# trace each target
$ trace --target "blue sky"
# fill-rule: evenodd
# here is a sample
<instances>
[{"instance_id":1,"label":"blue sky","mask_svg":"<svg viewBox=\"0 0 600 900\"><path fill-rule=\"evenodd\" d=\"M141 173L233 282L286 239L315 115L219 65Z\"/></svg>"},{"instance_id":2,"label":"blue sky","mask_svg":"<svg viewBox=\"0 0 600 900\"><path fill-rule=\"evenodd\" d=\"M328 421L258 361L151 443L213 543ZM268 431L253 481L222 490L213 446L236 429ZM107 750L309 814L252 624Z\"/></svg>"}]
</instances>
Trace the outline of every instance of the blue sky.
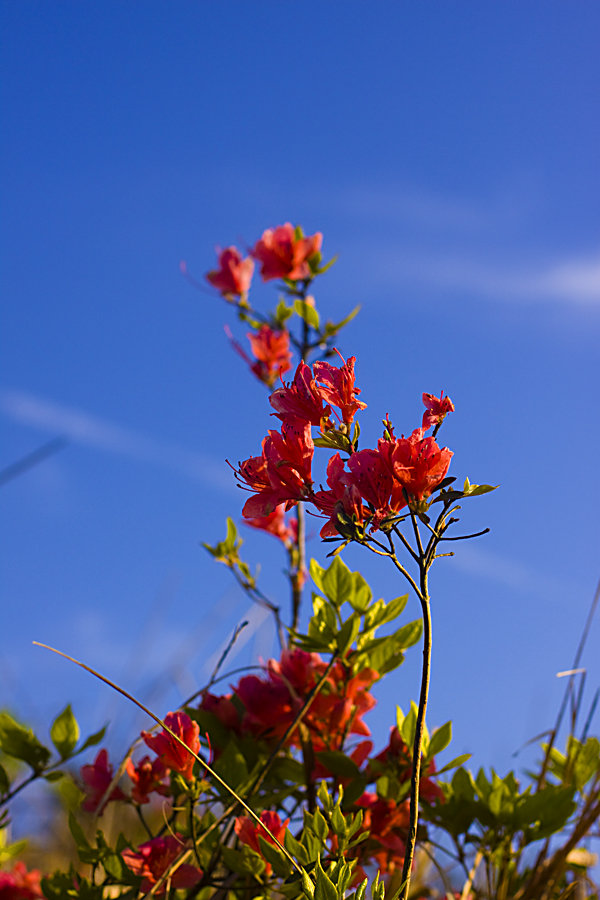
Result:
<instances>
[{"instance_id":1,"label":"blue sky","mask_svg":"<svg viewBox=\"0 0 600 900\"><path fill-rule=\"evenodd\" d=\"M89 729L111 716L117 752L140 720L103 686L30 644L39 639L82 658L166 711L205 678L217 649L238 620L251 618L237 662L271 652L272 632L199 546L223 537L225 516L239 517L241 501L224 460L254 455L269 424L266 395L228 345L223 329L229 310L209 292L195 292L178 272L181 258L198 277L214 264L214 245L251 246L265 229L288 220L324 234L324 252L340 260L316 288L319 307L334 320L360 302L363 312L344 333L339 349L357 357L357 381L369 406L363 417L364 446L375 442L385 412L407 433L421 420L421 392L448 392L457 406L442 435L453 451L452 474L502 486L465 510L465 529L492 528L478 543L457 545L456 559L440 562L432 577L435 643L430 725L455 721L455 753L473 751L475 765L513 766L512 751L551 724L564 686L555 673L569 668L598 578L598 350L600 335L600 217L598 211L598 5L591 2L420 4L348 3L29 3L2 3L2 279L5 302L0 400L3 467L59 434L68 437L66 448L3 487L5 639L0 664L0 701L40 725L70 701ZM384 689L371 722L377 741L384 742L397 702L405 708L417 693L418 649ZM274 540L247 532L245 545L250 561L264 560L264 588L285 604L284 561ZM346 561L370 576L377 597L404 593L392 572L351 551ZM585 658L590 699L599 679L597 622ZM271 286L256 286L255 303L266 309L277 299ZM323 549L315 538L310 551L322 561Z\"/></svg>"}]
</instances>

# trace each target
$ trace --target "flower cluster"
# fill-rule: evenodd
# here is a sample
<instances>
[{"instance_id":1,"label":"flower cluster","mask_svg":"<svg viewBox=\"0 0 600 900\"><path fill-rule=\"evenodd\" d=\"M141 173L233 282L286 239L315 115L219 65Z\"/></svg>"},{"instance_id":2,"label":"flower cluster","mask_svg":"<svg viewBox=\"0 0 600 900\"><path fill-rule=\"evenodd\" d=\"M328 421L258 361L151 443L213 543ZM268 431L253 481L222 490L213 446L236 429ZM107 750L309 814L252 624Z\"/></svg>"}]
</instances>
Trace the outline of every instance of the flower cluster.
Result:
<instances>
[{"instance_id":1,"label":"flower cluster","mask_svg":"<svg viewBox=\"0 0 600 900\"><path fill-rule=\"evenodd\" d=\"M229 728L240 734L269 741L278 741L285 736L316 685L326 671L327 665L320 655L299 649L285 649L279 660L272 659L267 662L265 676L249 675L242 677L230 695L219 698L208 692L203 695L201 709L214 714ZM336 660L303 719L314 750L340 750L348 734L367 736L371 733L363 720L363 715L376 704L368 690L379 676L374 670L366 668L352 676L345 661ZM288 737L287 746L298 747L302 744L299 728L295 728Z\"/></svg>"},{"instance_id":2,"label":"flower cluster","mask_svg":"<svg viewBox=\"0 0 600 900\"><path fill-rule=\"evenodd\" d=\"M184 846L184 840L177 833L170 835L156 837L140 845L135 851L126 849L122 853L123 861L134 874L142 877L141 891L145 894L155 886L180 854ZM178 866L164 883L155 893L159 895L164 893L169 883L173 889L193 887L202 879L202 871L196 867L185 863Z\"/></svg>"},{"instance_id":3,"label":"flower cluster","mask_svg":"<svg viewBox=\"0 0 600 900\"><path fill-rule=\"evenodd\" d=\"M365 408L366 404L358 399L354 373L355 357L345 360L340 356L343 365L336 367L325 361L316 361L312 368L303 362L298 365L293 381L274 390L268 399L282 423L280 432L270 430L262 445L262 454L239 463L236 475L241 485L253 492L241 511L245 518L269 517L281 504L286 511L302 500L311 502L328 520L321 530L321 537L333 537L343 533L340 524L347 520L355 527L368 525L373 532L395 517L407 505L414 511L423 511L426 501L446 476L452 455L448 448L440 448L433 436L426 436L427 429L440 426L445 415L454 409L451 399L424 394L425 411L422 424L407 437L396 438L391 423L386 418L384 434L375 447L358 450L347 440L349 457L345 462L338 452L330 458L327 468L327 489L314 490L311 468L314 451L312 427L318 427L322 435L347 434L356 412ZM331 419L332 407L339 409L340 428L336 429Z\"/></svg>"},{"instance_id":4,"label":"flower cluster","mask_svg":"<svg viewBox=\"0 0 600 900\"><path fill-rule=\"evenodd\" d=\"M36 869L28 871L25 865L22 861L17 861L11 872L0 872L0 900L35 900L44 896L41 889L41 875L40 871Z\"/></svg>"}]
</instances>

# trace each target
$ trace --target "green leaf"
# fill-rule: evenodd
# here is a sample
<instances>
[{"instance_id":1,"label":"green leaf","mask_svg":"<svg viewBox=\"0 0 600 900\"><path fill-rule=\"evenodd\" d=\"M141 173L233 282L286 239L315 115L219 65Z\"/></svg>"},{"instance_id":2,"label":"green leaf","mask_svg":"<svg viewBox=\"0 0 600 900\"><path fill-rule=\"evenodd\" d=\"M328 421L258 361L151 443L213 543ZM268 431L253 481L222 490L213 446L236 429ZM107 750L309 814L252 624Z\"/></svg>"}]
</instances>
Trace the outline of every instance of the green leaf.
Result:
<instances>
[{"instance_id":1,"label":"green leaf","mask_svg":"<svg viewBox=\"0 0 600 900\"><path fill-rule=\"evenodd\" d=\"M434 756L443 751L449 744L452 737L452 723L449 721L432 732L429 744L428 755L430 757Z\"/></svg>"},{"instance_id":2,"label":"green leaf","mask_svg":"<svg viewBox=\"0 0 600 900\"><path fill-rule=\"evenodd\" d=\"M347 778L356 778L360 776L360 770L353 760L341 751L333 751L325 750L317 753L317 758L331 774Z\"/></svg>"},{"instance_id":3,"label":"green leaf","mask_svg":"<svg viewBox=\"0 0 600 900\"><path fill-rule=\"evenodd\" d=\"M338 900L338 893L336 887L322 867L319 859L317 859L315 870L316 875L315 900Z\"/></svg>"},{"instance_id":4,"label":"green leaf","mask_svg":"<svg viewBox=\"0 0 600 900\"><path fill-rule=\"evenodd\" d=\"M363 577L360 572L353 572L354 586L353 595L349 602L354 610L360 613L366 612L372 601L373 594L369 585Z\"/></svg>"},{"instance_id":5,"label":"green leaf","mask_svg":"<svg viewBox=\"0 0 600 900\"><path fill-rule=\"evenodd\" d=\"M275 311L275 318L279 326L284 326L286 321L293 315L294 311L293 307L286 304L284 299L282 297L279 301Z\"/></svg>"},{"instance_id":6,"label":"green leaf","mask_svg":"<svg viewBox=\"0 0 600 900\"><path fill-rule=\"evenodd\" d=\"M343 656L352 645L358 634L360 627L360 617L357 613L353 613L344 623L336 638L337 648L339 655Z\"/></svg>"},{"instance_id":7,"label":"green leaf","mask_svg":"<svg viewBox=\"0 0 600 900\"><path fill-rule=\"evenodd\" d=\"M481 495L492 491L498 488L500 486L483 485L471 484L467 476L463 488L463 495L464 497Z\"/></svg>"},{"instance_id":8,"label":"green leaf","mask_svg":"<svg viewBox=\"0 0 600 900\"><path fill-rule=\"evenodd\" d=\"M314 899L315 891L315 887L313 883L305 869L303 868L301 873L301 877L302 887L305 894L310 900Z\"/></svg>"},{"instance_id":9,"label":"green leaf","mask_svg":"<svg viewBox=\"0 0 600 900\"><path fill-rule=\"evenodd\" d=\"M337 323L329 321L326 324L324 330L324 334L327 338L335 335L357 315L361 308L358 304L344 319ZM336 256L327 265L327 269L336 260ZM324 267L321 271L325 271Z\"/></svg>"},{"instance_id":10,"label":"green leaf","mask_svg":"<svg viewBox=\"0 0 600 900\"><path fill-rule=\"evenodd\" d=\"M393 641L396 648L406 649L419 641L423 630L423 623L421 619L417 619L403 626L393 633L390 637Z\"/></svg>"},{"instance_id":11,"label":"green leaf","mask_svg":"<svg viewBox=\"0 0 600 900\"><path fill-rule=\"evenodd\" d=\"M37 739L32 730L25 727L16 722L8 713L0 713L0 748L8 755L24 761L32 768L34 772L39 773L43 770L51 755L50 751Z\"/></svg>"},{"instance_id":12,"label":"green leaf","mask_svg":"<svg viewBox=\"0 0 600 900\"><path fill-rule=\"evenodd\" d=\"M452 769L462 765L471 758L472 754L466 753L467 754L462 754L448 762L444 767L438 770L436 774L439 775Z\"/></svg>"},{"instance_id":13,"label":"green leaf","mask_svg":"<svg viewBox=\"0 0 600 900\"><path fill-rule=\"evenodd\" d=\"M69 703L54 721L51 727L50 734L51 739L55 747L62 759L68 758L74 749L79 739L80 732L79 727L71 708Z\"/></svg>"},{"instance_id":14,"label":"green leaf","mask_svg":"<svg viewBox=\"0 0 600 900\"><path fill-rule=\"evenodd\" d=\"M75 842L78 851L87 851L91 849L90 845L81 826L73 814L74 813L70 813L68 818L69 828Z\"/></svg>"},{"instance_id":15,"label":"green leaf","mask_svg":"<svg viewBox=\"0 0 600 900\"><path fill-rule=\"evenodd\" d=\"M294 303L294 310L308 325L318 331L320 323L319 315L316 309L304 300L296 299Z\"/></svg>"},{"instance_id":16,"label":"green leaf","mask_svg":"<svg viewBox=\"0 0 600 900\"><path fill-rule=\"evenodd\" d=\"M283 843L287 851L303 866L308 865L309 861L308 852L302 843L295 838L289 828L285 829Z\"/></svg>"},{"instance_id":17,"label":"green leaf","mask_svg":"<svg viewBox=\"0 0 600 900\"><path fill-rule=\"evenodd\" d=\"M265 862L258 853L245 845L239 849L236 849L224 846L220 848L225 865L227 869L235 873L243 875L253 875L257 877L263 873L265 868Z\"/></svg>"},{"instance_id":18,"label":"green leaf","mask_svg":"<svg viewBox=\"0 0 600 900\"><path fill-rule=\"evenodd\" d=\"M0 765L0 795L3 795L9 792L10 782L6 771L2 765Z\"/></svg>"},{"instance_id":19,"label":"green leaf","mask_svg":"<svg viewBox=\"0 0 600 900\"><path fill-rule=\"evenodd\" d=\"M80 748L79 753L90 747L99 744L105 736L107 726L104 726L103 728L89 736L84 742Z\"/></svg>"},{"instance_id":20,"label":"green leaf","mask_svg":"<svg viewBox=\"0 0 600 900\"><path fill-rule=\"evenodd\" d=\"M365 617L365 626L368 628L375 628L392 621L399 616L404 609L408 600L408 594L407 594L390 601L386 604L383 600L379 600L370 607Z\"/></svg>"},{"instance_id":21,"label":"green leaf","mask_svg":"<svg viewBox=\"0 0 600 900\"><path fill-rule=\"evenodd\" d=\"M276 874L285 878L290 874L291 863L278 847L265 838L259 831L258 833L258 840L261 850L261 854L271 865Z\"/></svg>"},{"instance_id":22,"label":"green leaf","mask_svg":"<svg viewBox=\"0 0 600 900\"><path fill-rule=\"evenodd\" d=\"M313 557L310 561L309 568L310 575L314 583L318 590L324 593L323 580L326 571Z\"/></svg>"},{"instance_id":23,"label":"green leaf","mask_svg":"<svg viewBox=\"0 0 600 900\"><path fill-rule=\"evenodd\" d=\"M61 771L55 771L48 772L45 776L44 774L44 779L50 783L58 781L65 777L65 773Z\"/></svg>"},{"instance_id":24,"label":"green leaf","mask_svg":"<svg viewBox=\"0 0 600 900\"><path fill-rule=\"evenodd\" d=\"M354 580L353 575L347 566L340 557L336 557L323 576L323 590L326 595L338 608L346 601L351 602L354 595Z\"/></svg>"}]
</instances>

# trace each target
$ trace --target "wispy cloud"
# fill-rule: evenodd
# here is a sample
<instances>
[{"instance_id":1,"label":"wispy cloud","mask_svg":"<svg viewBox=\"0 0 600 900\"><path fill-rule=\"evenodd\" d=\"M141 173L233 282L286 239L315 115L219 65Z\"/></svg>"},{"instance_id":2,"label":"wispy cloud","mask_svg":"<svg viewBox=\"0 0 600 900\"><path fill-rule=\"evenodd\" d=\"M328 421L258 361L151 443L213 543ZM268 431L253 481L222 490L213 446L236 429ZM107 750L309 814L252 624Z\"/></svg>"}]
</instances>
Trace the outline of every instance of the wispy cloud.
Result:
<instances>
[{"instance_id":1,"label":"wispy cloud","mask_svg":"<svg viewBox=\"0 0 600 900\"><path fill-rule=\"evenodd\" d=\"M455 553L454 562L456 566L473 575L486 578L503 585L522 596L526 595L538 597L551 602L557 600L563 601L565 596L571 595L581 587L551 577L520 561L473 546L463 545Z\"/></svg>"},{"instance_id":2,"label":"wispy cloud","mask_svg":"<svg viewBox=\"0 0 600 900\"><path fill-rule=\"evenodd\" d=\"M466 293L505 301L560 302L574 305L597 306L600 302L600 257L566 259L551 264L543 263L517 264L509 258L499 263L492 263L458 255L440 255L421 251L397 255L385 254L380 247L373 250L369 261L377 279L397 285L401 280L421 285L462 290Z\"/></svg>"},{"instance_id":3,"label":"wispy cloud","mask_svg":"<svg viewBox=\"0 0 600 900\"><path fill-rule=\"evenodd\" d=\"M87 411L65 405L19 390L2 389L0 393L0 412L14 421L57 435L63 436L76 443L136 460L166 467L199 481L232 491L232 480L229 476L224 463L209 457L137 432L91 414Z\"/></svg>"}]
</instances>

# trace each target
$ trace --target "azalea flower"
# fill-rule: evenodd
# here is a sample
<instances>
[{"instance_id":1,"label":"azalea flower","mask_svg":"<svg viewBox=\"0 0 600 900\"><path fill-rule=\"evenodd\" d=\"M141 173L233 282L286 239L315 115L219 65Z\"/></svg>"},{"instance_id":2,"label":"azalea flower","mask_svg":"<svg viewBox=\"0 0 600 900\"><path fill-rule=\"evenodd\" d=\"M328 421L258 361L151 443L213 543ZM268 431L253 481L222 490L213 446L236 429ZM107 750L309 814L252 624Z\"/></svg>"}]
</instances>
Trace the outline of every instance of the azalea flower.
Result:
<instances>
[{"instance_id":1,"label":"azalea flower","mask_svg":"<svg viewBox=\"0 0 600 900\"><path fill-rule=\"evenodd\" d=\"M250 358L243 348L233 337L229 328L225 329L235 350L244 359L258 379L268 386L272 388L278 378L291 369L291 360L292 356L290 348L289 333L286 329L274 330L264 323L256 333L252 332L247 333L254 359Z\"/></svg>"},{"instance_id":2,"label":"azalea flower","mask_svg":"<svg viewBox=\"0 0 600 900\"><path fill-rule=\"evenodd\" d=\"M330 459L327 466L327 482L330 489L316 492L313 501L318 509L330 517L320 531L321 538L339 536L337 525L338 521L338 513L342 512L358 524L362 524L369 515L369 510L362 504L359 490L352 482L350 474L345 470L344 465L339 453L335 453Z\"/></svg>"},{"instance_id":3,"label":"azalea flower","mask_svg":"<svg viewBox=\"0 0 600 900\"><path fill-rule=\"evenodd\" d=\"M188 781L192 780L195 755L200 751L199 728L197 723L192 721L187 714L181 711L167 713L164 721L168 728L181 738L189 749L187 749L168 732L164 730L155 735L142 731L141 735L147 746L157 754L165 767L179 773Z\"/></svg>"},{"instance_id":4,"label":"azalea flower","mask_svg":"<svg viewBox=\"0 0 600 900\"><path fill-rule=\"evenodd\" d=\"M175 860L183 848L183 838L176 834L155 838L139 846L136 851L125 849L121 854L124 862L134 873L144 879L141 885L141 890L145 895L155 885ZM156 892L159 896L164 893L168 883L175 889L194 887L202 878L202 871L194 866L187 864L181 864Z\"/></svg>"},{"instance_id":5,"label":"azalea flower","mask_svg":"<svg viewBox=\"0 0 600 900\"><path fill-rule=\"evenodd\" d=\"M234 245L220 252L218 261L219 268L208 272L205 278L226 297L231 296L240 296L248 292L254 268L254 262L250 256L243 260L239 251Z\"/></svg>"},{"instance_id":6,"label":"azalea flower","mask_svg":"<svg viewBox=\"0 0 600 900\"><path fill-rule=\"evenodd\" d=\"M262 457L253 457L240 463L236 475L240 481L244 481L256 493L247 500L242 510L243 517L247 519L269 516L280 504L285 503L285 511L289 510L298 501L312 497L312 481L311 468L314 446L311 434L310 423L292 419L283 424L281 432L271 431L264 440Z\"/></svg>"},{"instance_id":7,"label":"azalea flower","mask_svg":"<svg viewBox=\"0 0 600 900\"><path fill-rule=\"evenodd\" d=\"M255 820L245 816L236 817L234 828L240 842L249 846L257 853L262 856L262 852L259 841L259 836L269 843L275 845L275 843L271 837ZM283 843L285 832L290 821L288 817L283 823L276 811L262 811L260 819L279 842ZM271 872L271 865L267 862L264 870L267 875Z\"/></svg>"},{"instance_id":8,"label":"azalea flower","mask_svg":"<svg viewBox=\"0 0 600 900\"><path fill-rule=\"evenodd\" d=\"M377 449L366 448L352 454L348 461L350 473L349 483L355 486L361 496L372 509L370 515L371 532L377 530L385 519L397 514L406 504L401 484L395 480L389 459L391 446L389 441L379 440Z\"/></svg>"},{"instance_id":9,"label":"azalea flower","mask_svg":"<svg viewBox=\"0 0 600 900\"><path fill-rule=\"evenodd\" d=\"M112 791L100 809L99 805L113 779L113 768L108 759L108 753L106 749L101 749L97 755L93 764L84 765L80 771L83 782L83 787L86 797L82 805L83 809L89 812L101 814L107 802L126 799L125 794L117 785Z\"/></svg>"},{"instance_id":10,"label":"azalea flower","mask_svg":"<svg viewBox=\"0 0 600 900\"><path fill-rule=\"evenodd\" d=\"M39 870L35 869L28 871L25 865L22 861L17 861L10 872L0 872L0 900L36 900L44 896L41 889L41 874Z\"/></svg>"},{"instance_id":11,"label":"azalea flower","mask_svg":"<svg viewBox=\"0 0 600 900\"><path fill-rule=\"evenodd\" d=\"M409 497L411 504L427 498L446 476L453 453L446 447L441 449L433 437L423 437L423 429L416 429L409 438L399 438L392 442L379 441L379 444L390 443L390 460L395 480L401 484Z\"/></svg>"},{"instance_id":12,"label":"azalea flower","mask_svg":"<svg viewBox=\"0 0 600 900\"><path fill-rule=\"evenodd\" d=\"M261 264L261 275L264 281L280 278L284 278L294 281L308 278L311 273L309 259L320 252L322 241L322 234L318 232L311 236L298 238L294 228L289 222L275 228L266 230L251 252L252 256Z\"/></svg>"},{"instance_id":13,"label":"azalea flower","mask_svg":"<svg viewBox=\"0 0 600 900\"><path fill-rule=\"evenodd\" d=\"M422 427L425 432L432 426L439 427L442 423L448 412L454 412L455 408L450 398L443 396L443 390L439 399L431 394L423 393L422 397L426 410L423 415Z\"/></svg>"},{"instance_id":14,"label":"azalea flower","mask_svg":"<svg viewBox=\"0 0 600 900\"><path fill-rule=\"evenodd\" d=\"M152 761L149 756L145 756L135 765L130 757L127 761L126 770L133 784L132 793L132 798L135 803L142 805L150 802L149 793L157 793L165 796L169 794L169 787L164 781L167 770L161 759L157 757Z\"/></svg>"},{"instance_id":15,"label":"azalea flower","mask_svg":"<svg viewBox=\"0 0 600 900\"><path fill-rule=\"evenodd\" d=\"M297 368L293 381L278 388L270 395L269 400L276 412L277 417L285 422L292 418L301 419L314 425L319 426L322 420L329 418L332 409L324 402L324 393L322 388L317 384L310 367L301 361Z\"/></svg>"},{"instance_id":16,"label":"azalea flower","mask_svg":"<svg viewBox=\"0 0 600 900\"><path fill-rule=\"evenodd\" d=\"M269 515L265 516L245 519L245 524L273 535L283 542L287 546L296 539L297 533L297 521L294 519L287 524L285 518L285 504L280 504Z\"/></svg>"},{"instance_id":17,"label":"azalea flower","mask_svg":"<svg viewBox=\"0 0 600 900\"><path fill-rule=\"evenodd\" d=\"M354 367L356 359L353 355L345 362L339 351L334 348L344 364L340 367L336 367L325 361L316 361L313 365L313 369L316 380L321 383L320 392L326 401L340 409L343 421L347 424L351 423L356 412L366 408L367 404L356 399L356 395L360 393L360 389L355 387Z\"/></svg>"}]
</instances>

